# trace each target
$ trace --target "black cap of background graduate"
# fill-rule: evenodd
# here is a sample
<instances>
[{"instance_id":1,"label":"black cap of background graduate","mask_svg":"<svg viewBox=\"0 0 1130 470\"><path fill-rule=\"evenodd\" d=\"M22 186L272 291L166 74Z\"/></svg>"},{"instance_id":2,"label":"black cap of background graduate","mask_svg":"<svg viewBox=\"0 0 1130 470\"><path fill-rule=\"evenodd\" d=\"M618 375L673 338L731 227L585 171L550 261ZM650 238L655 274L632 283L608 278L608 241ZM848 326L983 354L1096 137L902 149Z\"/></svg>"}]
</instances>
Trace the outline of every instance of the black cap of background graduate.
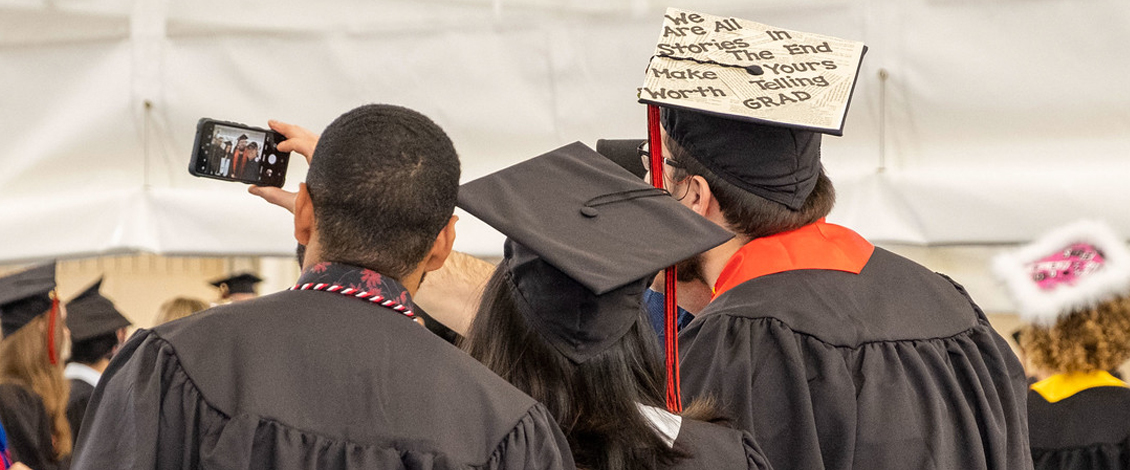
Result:
<instances>
[{"instance_id":1,"label":"black cap of background graduate","mask_svg":"<svg viewBox=\"0 0 1130 470\"><path fill-rule=\"evenodd\" d=\"M209 283L213 286L219 288L223 291L226 289L226 294L247 293L255 294L255 285L263 280L252 273L242 273L240 274L231 276L227 278L216 280Z\"/></svg>"},{"instance_id":2,"label":"black cap of background graduate","mask_svg":"<svg viewBox=\"0 0 1130 470\"><path fill-rule=\"evenodd\" d=\"M841 135L866 46L860 42L771 26L746 20L669 8L664 15L664 27L638 95L641 102L661 106L661 124L671 138L713 173L740 188L799 211L819 177L821 134ZM692 36L669 33L691 27L702 31Z\"/></svg>"},{"instance_id":3,"label":"black cap of background graduate","mask_svg":"<svg viewBox=\"0 0 1130 470\"><path fill-rule=\"evenodd\" d=\"M102 280L101 278L66 304L67 312L66 322L71 334L72 342L79 342L99 336L116 332L117 330L130 326L131 322L118 311L111 300L101 295L100 290Z\"/></svg>"},{"instance_id":4,"label":"black cap of background graduate","mask_svg":"<svg viewBox=\"0 0 1130 470\"><path fill-rule=\"evenodd\" d=\"M597 152L631 173L638 178L643 178L648 170L642 163L640 149L647 140L641 139L598 139L596 147Z\"/></svg>"},{"instance_id":5,"label":"black cap of background graduate","mask_svg":"<svg viewBox=\"0 0 1130 470\"><path fill-rule=\"evenodd\" d=\"M641 295L657 271L728 241L733 235L679 204L664 191L653 188L588 147L577 142L465 184L461 187L457 205L508 236L500 269L507 269L517 302L533 327L561 352L577 364L588 360L619 340L641 313Z\"/></svg>"},{"instance_id":6,"label":"black cap of background graduate","mask_svg":"<svg viewBox=\"0 0 1130 470\"><path fill-rule=\"evenodd\" d=\"M55 262L36 266L21 272L0 278L0 327L3 337L13 334L38 316L51 311L52 301L51 295L56 286L55 277Z\"/></svg>"}]
</instances>

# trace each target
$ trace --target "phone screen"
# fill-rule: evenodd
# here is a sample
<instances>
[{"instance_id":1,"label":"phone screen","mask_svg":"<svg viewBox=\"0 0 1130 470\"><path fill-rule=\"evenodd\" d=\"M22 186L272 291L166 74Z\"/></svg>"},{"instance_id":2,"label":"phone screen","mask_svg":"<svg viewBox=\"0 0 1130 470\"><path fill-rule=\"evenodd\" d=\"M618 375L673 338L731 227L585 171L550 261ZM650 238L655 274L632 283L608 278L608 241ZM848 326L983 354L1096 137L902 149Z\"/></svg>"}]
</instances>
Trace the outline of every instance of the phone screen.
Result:
<instances>
[{"instance_id":1,"label":"phone screen","mask_svg":"<svg viewBox=\"0 0 1130 470\"><path fill-rule=\"evenodd\" d=\"M198 176L265 185L282 186L287 164L287 155L280 155L275 148L279 138L276 132L230 125L211 120L201 127L192 173Z\"/></svg>"}]
</instances>

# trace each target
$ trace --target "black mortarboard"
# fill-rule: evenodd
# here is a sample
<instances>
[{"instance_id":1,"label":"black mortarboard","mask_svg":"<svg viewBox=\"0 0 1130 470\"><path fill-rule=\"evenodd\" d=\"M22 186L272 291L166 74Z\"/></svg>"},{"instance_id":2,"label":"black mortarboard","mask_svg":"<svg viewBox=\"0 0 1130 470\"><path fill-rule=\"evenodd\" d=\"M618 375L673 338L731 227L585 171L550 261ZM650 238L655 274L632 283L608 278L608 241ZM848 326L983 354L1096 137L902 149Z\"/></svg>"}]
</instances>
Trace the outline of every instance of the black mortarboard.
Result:
<instances>
[{"instance_id":1,"label":"black mortarboard","mask_svg":"<svg viewBox=\"0 0 1130 470\"><path fill-rule=\"evenodd\" d=\"M662 269L728 241L734 235L679 204L664 191L652 187L583 144L577 142L461 186L457 205L508 236L500 269L507 269L518 301L534 328L561 352L575 362L583 362L618 341L640 314L640 297L653 275Z\"/></svg>"},{"instance_id":2,"label":"black mortarboard","mask_svg":"<svg viewBox=\"0 0 1130 470\"><path fill-rule=\"evenodd\" d=\"M640 150L646 141L643 139L598 139L596 147L596 151L600 154L611 160L621 167L630 172L638 178L643 178L648 170L642 163Z\"/></svg>"},{"instance_id":3,"label":"black mortarboard","mask_svg":"<svg viewBox=\"0 0 1130 470\"><path fill-rule=\"evenodd\" d=\"M249 273L242 273L230 277L213 281L210 284L218 288L224 289L225 285L229 294L242 293L255 293L255 285L263 280L256 275Z\"/></svg>"},{"instance_id":4,"label":"black mortarboard","mask_svg":"<svg viewBox=\"0 0 1130 470\"><path fill-rule=\"evenodd\" d=\"M783 204L793 210L799 210L815 186L821 169L820 156L821 134L809 131L779 127L724 118L695 111L675 108L662 108L661 113L661 124L671 138L713 173L738 187L763 198Z\"/></svg>"},{"instance_id":5,"label":"black mortarboard","mask_svg":"<svg viewBox=\"0 0 1130 470\"><path fill-rule=\"evenodd\" d=\"M0 328L4 337L14 333L38 316L48 312L52 305L51 293L56 288L55 275L55 263L51 262L31 268L21 272L0 278Z\"/></svg>"},{"instance_id":6,"label":"black mortarboard","mask_svg":"<svg viewBox=\"0 0 1130 470\"><path fill-rule=\"evenodd\" d=\"M122 328L130 326L131 322L122 315L115 307L112 301L100 294L101 278L66 304L67 312L66 322L71 334L72 342L79 342L106 334L113 333Z\"/></svg>"},{"instance_id":7,"label":"black mortarboard","mask_svg":"<svg viewBox=\"0 0 1130 470\"><path fill-rule=\"evenodd\" d=\"M664 17L664 28L638 94L640 101L662 107L662 126L673 139L716 175L751 193L798 210L812 190L819 175L821 132L840 136L866 46L860 42L775 27L731 17L722 17L669 8Z\"/></svg>"}]
</instances>

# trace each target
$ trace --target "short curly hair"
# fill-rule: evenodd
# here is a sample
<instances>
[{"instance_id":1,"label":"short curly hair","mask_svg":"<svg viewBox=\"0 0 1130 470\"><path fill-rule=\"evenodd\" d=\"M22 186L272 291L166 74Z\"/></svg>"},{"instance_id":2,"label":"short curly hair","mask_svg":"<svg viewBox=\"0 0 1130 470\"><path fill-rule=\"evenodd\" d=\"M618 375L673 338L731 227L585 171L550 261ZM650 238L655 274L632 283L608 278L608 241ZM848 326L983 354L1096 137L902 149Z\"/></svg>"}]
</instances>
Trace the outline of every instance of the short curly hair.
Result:
<instances>
[{"instance_id":1,"label":"short curly hair","mask_svg":"<svg viewBox=\"0 0 1130 470\"><path fill-rule=\"evenodd\" d=\"M399 106L380 104L370 104L353 109L334 120L321 135L306 178L306 185L313 208L322 251L322 261L338 262L368 268L384 275L399 279L412 272L425 257L454 212L459 186L460 164L455 148L446 133L434 122L418 112Z\"/></svg>"},{"instance_id":2,"label":"short curly hair","mask_svg":"<svg viewBox=\"0 0 1130 470\"><path fill-rule=\"evenodd\" d=\"M1120 297L1089 309L1076 311L1062 317L1052 326L1031 325L1021 332L1020 344L1031 363L1037 367L1057 373L1085 372L1113 370L1130 358L1130 297Z\"/></svg>"}]
</instances>

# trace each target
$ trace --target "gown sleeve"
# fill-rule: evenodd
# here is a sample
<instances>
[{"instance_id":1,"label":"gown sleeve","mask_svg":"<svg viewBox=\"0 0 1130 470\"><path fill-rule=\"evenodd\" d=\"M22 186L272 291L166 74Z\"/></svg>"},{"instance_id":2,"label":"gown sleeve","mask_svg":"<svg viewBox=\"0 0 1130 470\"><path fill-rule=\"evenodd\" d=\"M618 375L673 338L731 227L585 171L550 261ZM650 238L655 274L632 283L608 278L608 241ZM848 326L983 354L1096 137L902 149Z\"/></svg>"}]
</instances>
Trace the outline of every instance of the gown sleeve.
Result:
<instances>
[{"instance_id":1,"label":"gown sleeve","mask_svg":"<svg viewBox=\"0 0 1130 470\"><path fill-rule=\"evenodd\" d=\"M495 469L575 469L576 467L566 438L544 405L536 404L500 444L491 460L484 468Z\"/></svg>"},{"instance_id":2,"label":"gown sleeve","mask_svg":"<svg viewBox=\"0 0 1130 470\"><path fill-rule=\"evenodd\" d=\"M66 468L66 464L55 458L50 421L42 401L26 388L12 384L0 385L0 421L6 431L10 453L13 462L19 462L35 470L61 470Z\"/></svg>"},{"instance_id":3,"label":"gown sleeve","mask_svg":"<svg viewBox=\"0 0 1130 470\"><path fill-rule=\"evenodd\" d=\"M188 442L160 432L159 424L160 420L180 417L168 416L184 409L178 405L163 410L162 401L171 389L184 386L187 379L176 366L175 355L148 331L142 330L133 336L116 355L104 373L87 406L88 411L79 435L72 464L73 469L96 469L115 468L124 469L185 468L184 461L178 465L162 466L158 463L174 463L160 460L159 442L181 441L177 445L187 446ZM179 455L188 452L172 452Z\"/></svg>"},{"instance_id":4,"label":"gown sleeve","mask_svg":"<svg viewBox=\"0 0 1130 470\"><path fill-rule=\"evenodd\" d=\"M66 416L71 428L73 442L77 442L78 436L81 426L93 388L88 384L81 381L71 380L71 389L66 410Z\"/></svg>"},{"instance_id":5,"label":"gown sleeve","mask_svg":"<svg viewBox=\"0 0 1130 470\"><path fill-rule=\"evenodd\" d=\"M669 470L700 470L723 469L769 470L773 468L752 435L748 432L690 419L684 419L675 446L689 453L689 457L679 460Z\"/></svg>"}]
</instances>

